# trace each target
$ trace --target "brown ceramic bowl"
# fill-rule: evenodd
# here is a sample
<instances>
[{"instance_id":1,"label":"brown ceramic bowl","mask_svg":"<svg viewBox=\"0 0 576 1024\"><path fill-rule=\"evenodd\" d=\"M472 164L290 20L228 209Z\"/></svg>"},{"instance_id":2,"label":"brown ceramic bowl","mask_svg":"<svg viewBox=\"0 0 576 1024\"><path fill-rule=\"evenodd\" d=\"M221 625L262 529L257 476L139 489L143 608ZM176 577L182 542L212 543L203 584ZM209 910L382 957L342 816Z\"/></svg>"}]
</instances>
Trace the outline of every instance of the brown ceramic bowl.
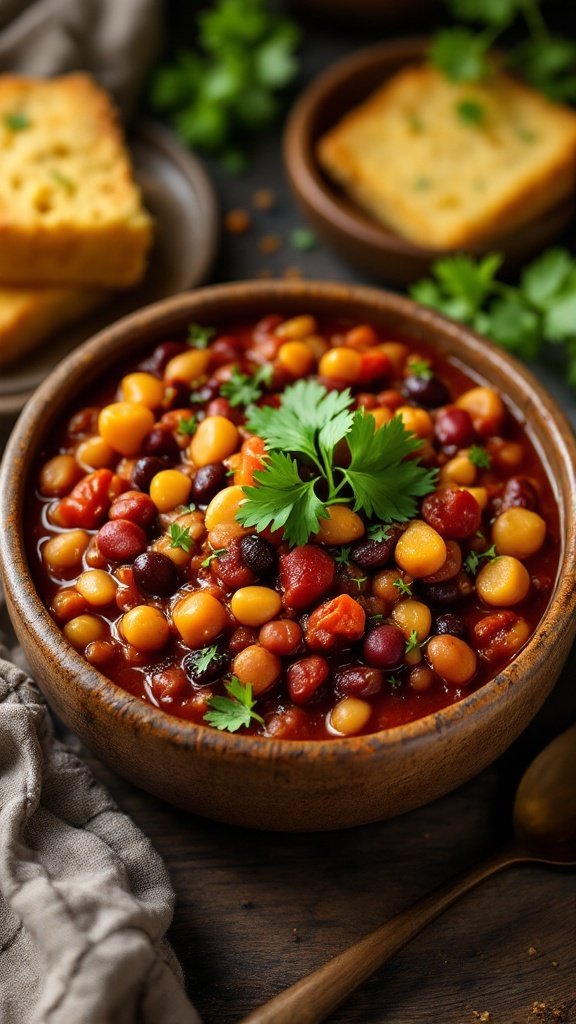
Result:
<instances>
[{"instance_id":1,"label":"brown ceramic bowl","mask_svg":"<svg viewBox=\"0 0 576 1024\"><path fill-rule=\"evenodd\" d=\"M36 678L54 709L100 758L141 787L190 811L243 826L288 830L333 829L368 822L403 812L438 797L473 776L504 751L537 712L559 674L574 635L576 532L574 471L576 449L570 429L554 402L523 367L469 330L403 298L381 291L325 283L253 282L212 287L168 299L117 322L70 355L39 388L19 420L7 449L0 479L0 561L12 621ZM230 735L179 720L125 693L91 666L69 645L41 602L30 573L22 528L41 445L79 393L125 358L183 329L192 319L219 325L272 312L354 317L431 344L469 366L474 376L494 383L526 422L531 437L546 462L558 493L563 550L559 574L548 609L530 641L513 662L493 680L455 705L410 724L368 736L330 741L292 741Z\"/></svg>"},{"instance_id":2,"label":"brown ceramic bowl","mask_svg":"<svg viewBox=\"0 0 576 1024\"><path fill-rule=\"evenodd\" d=\"M321 136L347 112L365 99L388 78L408 63L417 63L423 59L429 40L420 38L409 38L384 43L358 52L336 63L316 79L297 101L287 122L284 140L284 159L292 189L305 215L320 236L343 256L386 283L407 284L426 274L434 261L448 252L420 247L373 220L325 175L316 158L316 145ZM495 250L504 254L506 267L511 268L538 253L561 233L573 219L576 201L573 197L511 233L466 250L475 256Z\"/></svg>"}]
</instances>

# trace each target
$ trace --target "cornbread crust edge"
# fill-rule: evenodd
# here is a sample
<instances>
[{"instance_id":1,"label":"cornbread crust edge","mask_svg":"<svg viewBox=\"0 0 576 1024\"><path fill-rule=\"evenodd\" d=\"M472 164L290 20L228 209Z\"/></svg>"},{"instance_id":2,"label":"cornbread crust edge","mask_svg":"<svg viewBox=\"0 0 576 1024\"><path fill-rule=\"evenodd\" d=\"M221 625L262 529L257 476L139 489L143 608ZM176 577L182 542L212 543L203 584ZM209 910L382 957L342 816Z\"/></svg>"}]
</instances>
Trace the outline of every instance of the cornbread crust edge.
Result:
<instances>
[{"instance_id":1,"label":"cornbread crust edge","mask_svg":"<svg viewBox=\"0 0 576 1024\"><path fill-rule=\"evenodd\" d=\"M66 284L122 288L136 284L143 275L152 238L152 220L142 206L140 191L133 179L131 166L117 112L110 98L87 74L80 73L44 80L9 75L0 76L0 123L9 119L11 112L27 111L27 106L39 112L46 101L54 108L60 104L70 117L62 130L71 134L68 156L73 163L77 158L81 198L58 195L57 185L48 179L51 139L38 114L36 126L32 119L28 130L14 132L14 151L21 140L17 136L28 134L39 153L37 165L32 161L23 162L21 176L25 184L36 174L43 179L40 188L51 188L58 200L57 216L18 208L19 195L11 204L5 169L0 165L0 283L22 285ZM110 164L110 198L105 200L82 187L90 178L90 160L99 163ZM88 130L88 153L74 150L75 136ZM99 217L91 220L85 208L96 198L100 201ZM6 200L2 200L2 184L8 191ZM57 154L52 161L58 165Z\"/></svg>"},{"instance_id":2,"label":"cornbread crust edge","mask_svg":"<svg viewBox=\"0 0 576 1024\"><path fill-rule=\"evenodd\" d=\"M576 114L567 108L551 102L534 90L507 76L498 76L505 87L527 96L540 115L553 117L559 136L561 127L565 138L558 138L554 161L534 168L529 176L525 174L520 188L515 195L506 195L499 203L492 199L491 206L483 210L480 197L476 197L475 209L467 212L461 224L434 224L434 210L421 212L409 191L389 187L386 177L386 167L382 167L377 175L358 147L358 130L362 135L372 120L376 128L388 109L394 117L403 112L400 105L406 85L411 90L418 88L425 102L428 86L440 73L426 65L404 69L395 75L360 105L347 114L318 141L317 154L321 166L362 208L379 222L419 245L440 250L470 246L476 243L501 237L531 221L576 192ZM455 85L455 100L467 90ZM423 172L424 168L414 167L414 173Z\"/></svg>"},{"instance_id":3,"label":"cornbread crust edge","mask_svg":"<svg viewBox=\"0 0 576 1024\"><path fill-rule=\"evenodd\" d=\"M5 367L19 359L51 336L60 329L70 326L103 304L110 294L107 290L92 288L48 287L31 289L14 287L6 288L0 287L0 367Z\"/></svg>"}]
</instances>

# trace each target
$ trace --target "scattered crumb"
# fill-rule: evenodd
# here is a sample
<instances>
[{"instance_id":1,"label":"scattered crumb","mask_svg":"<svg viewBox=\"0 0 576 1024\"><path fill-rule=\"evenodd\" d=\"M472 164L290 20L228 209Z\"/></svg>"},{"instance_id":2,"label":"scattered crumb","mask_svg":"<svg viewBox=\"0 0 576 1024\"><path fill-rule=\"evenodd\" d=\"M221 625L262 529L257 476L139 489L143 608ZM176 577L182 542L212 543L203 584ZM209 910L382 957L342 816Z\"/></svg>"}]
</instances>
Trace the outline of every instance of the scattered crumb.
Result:
<instances>
[{"instance_id":1,"label":"scattered crumb","mask_svg":"<svg viewBox=\"0 0 576 1024\"><path fill-rule=\"evenodd\" d=\"M491 1013L488 1011L473 1011L473 1015L476 1019L484 1024L488 1024L491 1020Z\"/></svg>"},{"instance_id":2,"label":"scattered crumb","mask_svg":"<svg viewBox=\"0 0 576 1024\"><path fill-rule=\"evenodd\" d=\"M274 192L271 189L263 188L255 192L252 197L252 204L255 209L266 211L272 209L276 202L276 197Z\"/></svg>"},{"instance_id":3,"label":"scattered crumb","mask_svg":"<svg viewBox=\"0 0 576 1024\"><path fill-rule=\"evenodd\" d=\"M224 223L227 231L232 234L241 235L249 231L251 227L251 219L250 214L246 210L238 208L231 210L226 214Z\"/></svg>"},{"instance_id":4,"label":"scattered crumb","mask_svg":"<svg viewBox=\"0 0 576 1024\"><path fill-rule=\"evenodd\" d=\"M276 235L264 235L259 241L259 247L261 252L265 254L271 254L275 253L280 249L281 243L281 239Z\"/></svg>"},{"instance_id":5,"label":"scattered crumb","mask_svg":"<svg viewBox=\"0 0 576 1024\"><path fill-rule=\"evenodd\" d=\"M536 955L537 951L535 947L531 946L528 950L528 956L532 957Z\"/></svg>"},{"instance_id":6,"label":"scattered crumb","mask_svg":"<svg viewBox=\"0 0 576 1024\"><path fill-rule=\"evenodd\" d=\"M558 969L559 964L557 960L552 960L551 963L552 967L556 969L557 967Z\"/></svg>"},{"instance_id":7,"label":"scattered crumb","mask_svg":"<svg viewBox=\"0 0 576 1024\"><path fill-rule=\"evenodd\" d=\"M283 277L287 279L301 279L303 275L301 269L295 266L291 266L284 269L283 273Z\"/></svg>"},{"instance_id":8,"label":"scattered crumb","mask_svg":"<svg viewBox=\"0 0 576 1024\"><path fill-rule=\"evenodd\" d=\"M553 1007L543 1002L535 1001L532 1005L531 1012L534 1018L544 1024L556 1024L556 1022L563 1022L566 1020L565 1013L565 1009L563 1006Z\"/></svg>"}]
</instances>

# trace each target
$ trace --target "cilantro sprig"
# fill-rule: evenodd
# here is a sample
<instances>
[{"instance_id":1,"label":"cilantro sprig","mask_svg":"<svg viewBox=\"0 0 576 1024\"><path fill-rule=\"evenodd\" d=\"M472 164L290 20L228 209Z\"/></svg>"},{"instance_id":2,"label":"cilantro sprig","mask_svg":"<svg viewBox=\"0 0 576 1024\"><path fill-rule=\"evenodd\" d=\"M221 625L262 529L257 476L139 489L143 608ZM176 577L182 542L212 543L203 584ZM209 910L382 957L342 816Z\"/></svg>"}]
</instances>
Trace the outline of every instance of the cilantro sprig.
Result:
<instances>
[{"instance_id":1,"label":"cilantro sprig","mask_svg":"<svg viewBox=\"0 0 576 1024\"><path fill-rule=\"evenodd\" d=\"M170 547L182 549L185 553L189 553L194 545L194 541L190 534L190 531L188 527L178 525L177 523L172 523L169 530L170 540Z\"/></svg>"},{"instance_id":2,"label":"cilantro sprig","mask_svg":"<svg viewBox=\"0 0 576 1024\"><path fill-rule=\"evenodd\" d=\"M198 349L206 349L217 333L216 328L200 324L192 321L188 326L187 340L188 346Z\"/></svg>"},{"instance_id":3,"label":"cilantro sprig","mask_svg":"<svg viewBox=\"0 0 576 1024\"><path fill-rule=\"evenodd\" d=\"M409 637L406 642L406 646L405 653L408 654L420 648L421 644L420 644L417 631L414 628L411 632Z\"/></svg>"},{"instance_id":4,"label":"cilantro sprig","mask_svg":"<svg viewBox=\"0 0 576 1024\"><path fill-rule=\"evenodd\" d=\"M233 368L230 379L221 385L220 392L223 397L227 398L231 406L235 407L242 406L249 406L256 402L262 395L266 386L270 383L273 375L273 368L268 364L257 368L252 375L241 373L237 367Z\"/></svg>"},{"instance_id":5,"label":"cilantro sprig","mask_svg":"<svg viewBox=\"0 0 576 1024\"><path fill-rule=\"evenodd\" d=\"M200 564L202 568L208 568L214 560L218 559L224 554L228 551L224 548L222 549L216 549L211 552Z\"/></svg>"},{"instance_id":6,"label":"cilantro sprig","mask_svg":"<svg viewBox=\"0 0 576 1024\"><path fill-rule=\"evenodd\" d=\"M432 276L415 283L410 290L412 298L470 326L522 359L531 361L541 353L544 342L559 346L566 361L568 382L576 388L576 260L567 249L551 248L525 267L516 286L501 282L496 276L503 258L495 253L477 259L461 254L440 259L433 265Z\"/></svg>"},{"instance_id":7,"label":"cilantro sprig","mask_svg":"<svg viewBox=\"0 0 576 1024\"><path fill-rule=\"evenodd\" d=\"M254 474L254 485L243 488L247 500L238 509L237 521L260 532L270 526L274 530L283 528L287 543L302 546L320 527L321 520L327 518L329 506L345 504L384 524L405 521L415 515L418 498L434 490L437 472L424 468L414 457L423 443L405 429L400 418L394 418L378 429L373 418L360 409L353 412L351 391L329 391L317 381L302 379L284 390L279 407L254 407L247 410L247 429L264 439L267 452L265 467ZM348 449L349 459L338 465L335 449L344 440Z\"/></svg>"},{"instance_id":8,"label":"cilantro sprig","mask_svg":"<svg viewBox=\"0 0 576 1024\"><path fill-rule=\"evenodd\" d=\"M213 696L207 699L207 703L210 709L203 717L207 723L222 731L234 732L243 727L249 726L252 720L264 725L264 719L253 709L256 703L252 696L252 684L242 684L236 676L232 676L231 680L224 683L227 696Z\"/></svg>"},{"instance_id":9,"label":"cilantro sprig","mask_svg":"<svg viewBox=\"0 0 576 1024\"><path fill-rule=\"evenodd\" d=\"M179 420L177 428L177 432L188 436L192 436L195 434L198 424L197 417L193 415L186 418L182 416Z\"/></svg>"},{"instance_id":10,"label":"cilantro sprig","mask_svg":"<svg viewBox=\"0 0 576 1024\"><path fill-rule=\"evenodd\" d=\"M412 597L412 592L411 585L407 583L399 576L393 583L393 587L397 589L402 596Z\"/></svg>"},{"instance_id":11,"label":"cilantro sprig","mask_svg":"<svg viewBox=\"0 0 576 1024\"><path fill-rule=\"evenodd\" d=\"M477 445L472 445L468 452L468 459L475 467L483 469L490 469L491 465L491 457L484 447Z\"/></svg>"},{"instance_id":12,"label":"cilantro sprig","mask_svg":"<svg viewBox=\"0 0 576 1024\"><path fill-rule=\"evenodd\" d=\"M494 545L493 545L484 552L478 553L474 551L470 552L464 562L464 566L470 575L475 576L479 568L481 560L493 561L498 557Z\"/></svg>"}]
</instances>

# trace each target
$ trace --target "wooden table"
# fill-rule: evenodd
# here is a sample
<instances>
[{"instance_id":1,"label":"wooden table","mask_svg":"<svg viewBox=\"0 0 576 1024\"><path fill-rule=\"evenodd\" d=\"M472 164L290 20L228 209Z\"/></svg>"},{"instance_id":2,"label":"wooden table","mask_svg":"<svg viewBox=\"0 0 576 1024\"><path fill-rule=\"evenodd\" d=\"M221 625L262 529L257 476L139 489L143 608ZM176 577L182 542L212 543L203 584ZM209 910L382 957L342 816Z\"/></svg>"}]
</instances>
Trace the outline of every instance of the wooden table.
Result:
<instances>
[{"instance_id":1,"label":"wooden table","mask_svg":"<svg viewBox=\"0 0 576 1024\"><path fill-rule=\"evenodd\" d=\"M191 817L133 788L101 765L91 762L96 774L106 781L121 806L153 841L168 866L178 899L170 938L184 968L190 994L207 1024L231 1024L453 874L480 858L508 834L513 788L524 766L547 741L576 719L575 649L556 690L530 728L500 761L457 792L399 819L344 832L292 835L241 830ZM576 1023L576 885L573 873L526 867L504 872L458 903L396 957L331 1018L341 1024L535 1024ZM290 231L303 223L289 199L283 176L278 135L271 134L254 154L248 173L232 178L214 168L224 208L247 207L256 188L273 188L278 200L270 212L252 211L253 231L242 237L225 236L213 280L229 280L298 266L307 277L366 281L322 246L306 254L290 248ZM342 53L371 41L365 36L307 29L303 58L305 80ZM576 401L559 377L543 367L537 371L576 422ZM275 255L262 255L259 243L264 235L277 236L283 243Z\"/></svg>"}]
</instances>

